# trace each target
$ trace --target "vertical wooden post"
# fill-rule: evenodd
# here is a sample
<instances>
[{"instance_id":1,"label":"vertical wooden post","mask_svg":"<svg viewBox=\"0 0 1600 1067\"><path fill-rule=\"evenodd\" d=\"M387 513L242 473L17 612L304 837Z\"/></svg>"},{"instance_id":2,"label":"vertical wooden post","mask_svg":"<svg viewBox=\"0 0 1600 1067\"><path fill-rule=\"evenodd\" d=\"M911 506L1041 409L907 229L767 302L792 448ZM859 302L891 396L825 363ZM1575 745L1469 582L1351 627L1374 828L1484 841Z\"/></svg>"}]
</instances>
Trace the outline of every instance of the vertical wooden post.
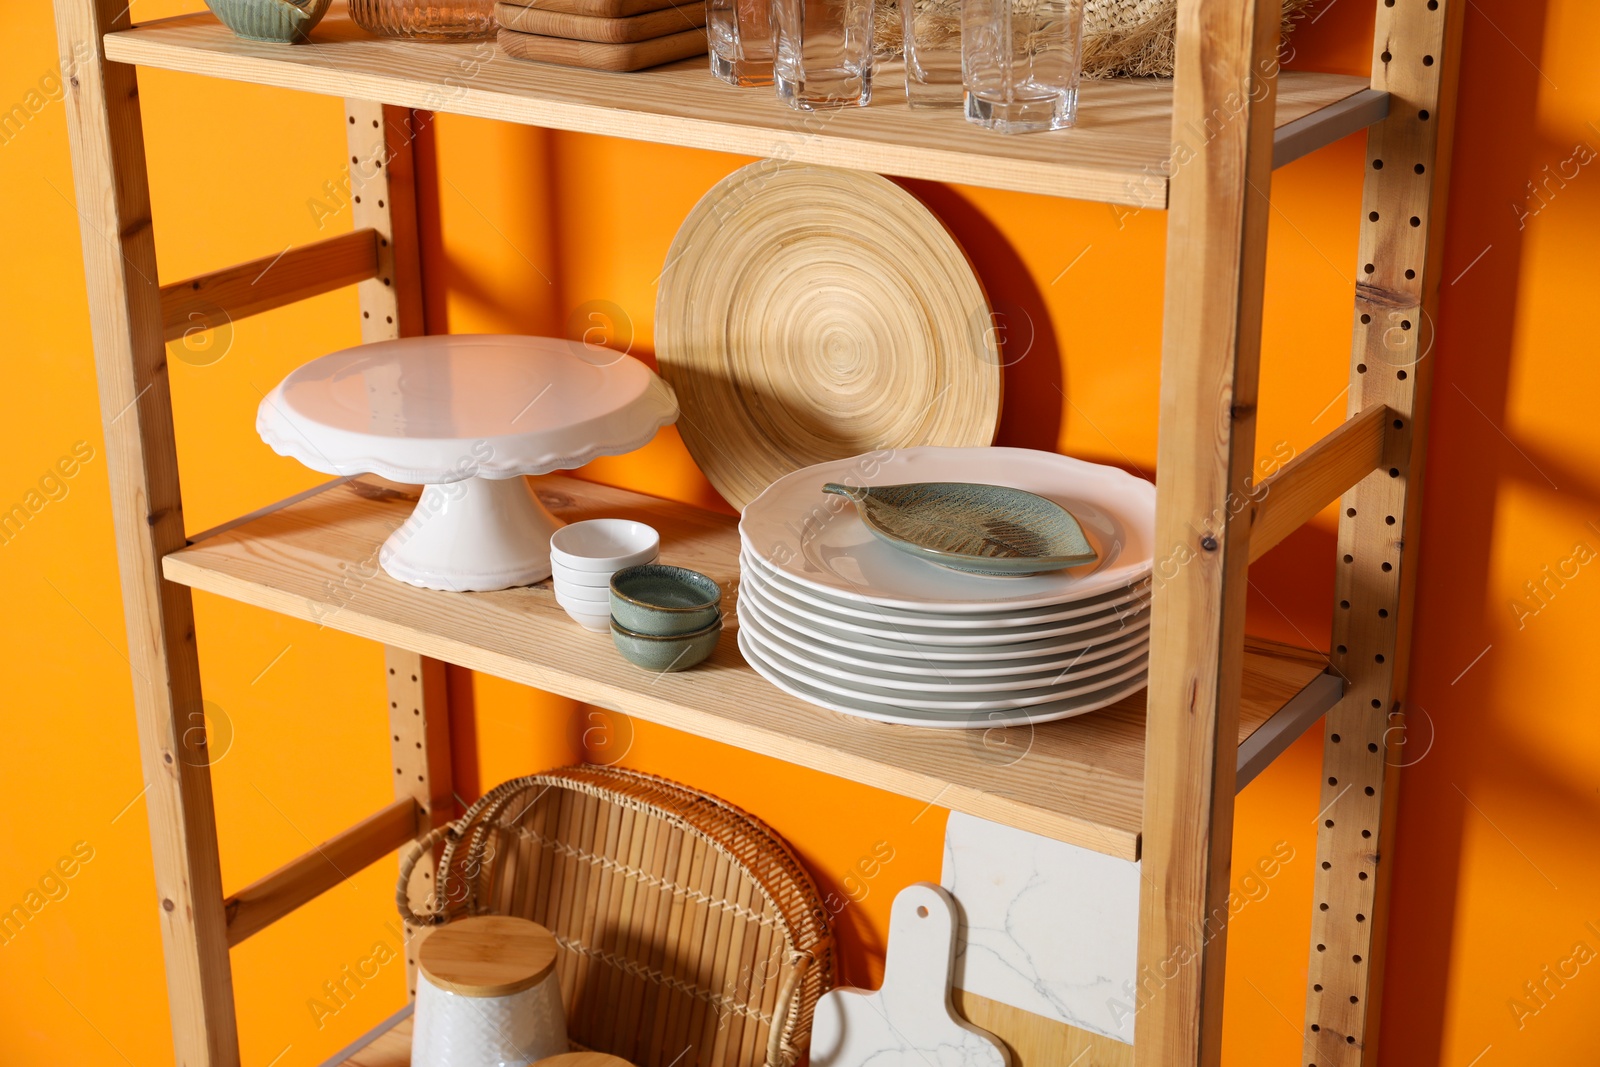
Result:
<instances>
[{"instance_id":1,"label":"vertical wooden post","mask_svg":"<svg viewBox=\"0 0 1600 1067\"><path fill-rule=\"evenodd\" d=\"M361 283L358 289L363 343L425 333L414 167L415 114L403 108L350 99L345 101L351 180L350 194L355 228L372 227L379 235L379 272L376 278ZM385 646L385 664L396 797L414 797L423 812L421 834L454 817L445 664L396 647ZM407 989L414 998L416 967L408 930Z\"/></svg>"},{"instance_id":2,"label":"vertical wooden post","mask_svg":"<svg viewBox=\"0 0 1600 1067\"><path fill-rule=\"evenodd\" d=\"M1147 730L1135 1063L1140 1067L1197 1067L1219 1063L1225 946L1251 510L1248 493L1252 469L1281 6L1278 0L1179 0L1158 458L1157 552Z\"/></svg>"},{"instance_id":3,"label":"vertical wooden post","mask_svg":"<svg viewBox=\"0 0 1600 1067\"><path fill-rule=\"evenodd\" d=\"M1324 1067L1375 1065L1390 865L1380 861L1391 847L1406 710L1403 702L1409 654L1421 501L1421 485L1449 155L1462 10L1459 0L1378 0L1372 85L1391 93L1390 117L1369 131L1348 411L1384 403L1394 412L1386 449L1386 464L1344 495L1339 532L1332 661L1348 680L1346 697L1327 715L1319 821L1303 1064Z\"/></svg>"},{"instance_id":4,"label":"vertical wooden post","mask_svg":"<svg viewBox=\"0 0 1600 1067\"><path fill-rule=\"evenodd\" d=\"M239 1061L229 956L190 590L162 580L161 558L185 544L185 538L135 68L103 61L102 34L129 26L127 6L119 0L58 0L55 4L106 452L156 884L155 906L161 923L176 1059L182 1067L235 1067Z\"/></svg>"}]
</instances>

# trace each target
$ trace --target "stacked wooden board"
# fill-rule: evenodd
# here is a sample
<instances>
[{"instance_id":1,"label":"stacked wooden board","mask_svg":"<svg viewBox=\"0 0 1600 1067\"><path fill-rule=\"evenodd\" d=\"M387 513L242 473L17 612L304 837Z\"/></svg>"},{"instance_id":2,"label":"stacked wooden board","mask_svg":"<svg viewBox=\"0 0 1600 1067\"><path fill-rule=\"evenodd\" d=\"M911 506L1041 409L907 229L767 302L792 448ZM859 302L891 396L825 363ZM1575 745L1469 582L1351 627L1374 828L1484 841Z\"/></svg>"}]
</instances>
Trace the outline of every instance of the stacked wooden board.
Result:
<instances>
[{"instance_id":1,"label":"stacked wooden board","mask_svg":"<svg viewBox=\"0 0 1600 1067\"><path fill-rule=\"evenodd\" d=\"M516 58L601 70L632 71L704 54L707 50L705 5L699 0L505 0L496 4L500 49Z\"/></svg>"}]
</instances>

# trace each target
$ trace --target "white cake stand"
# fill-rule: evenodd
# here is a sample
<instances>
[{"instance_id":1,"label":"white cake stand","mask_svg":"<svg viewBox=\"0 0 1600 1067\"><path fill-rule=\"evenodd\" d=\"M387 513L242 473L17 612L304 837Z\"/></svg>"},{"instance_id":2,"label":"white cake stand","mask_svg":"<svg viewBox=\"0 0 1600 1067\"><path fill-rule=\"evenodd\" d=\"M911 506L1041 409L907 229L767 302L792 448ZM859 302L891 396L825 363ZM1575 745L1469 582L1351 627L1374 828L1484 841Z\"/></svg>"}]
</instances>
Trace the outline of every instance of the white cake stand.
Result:
<instances>
[{"instance_id":1,"label":"white cake stand","mask_svg":"<svg viewBox=\"0 0 1600 1067\"><path fill-rule=\"evenodd\" d=\"M451 591L491 590L532 583L550 575L549 537L562 524L541 505L522 476L577 467L596 457L630 452L648 443L660 427L675 422L678 409L672 388L636 359L609 349L566 340L515 336L429 336L363 345L316 359L290 374L259 405L257 431L276 452L296 459L312 469L336 475L367 473L426 486L412 515L380 548L379 563L394 578L418 586Z\"/></svg>"}]
</instances>

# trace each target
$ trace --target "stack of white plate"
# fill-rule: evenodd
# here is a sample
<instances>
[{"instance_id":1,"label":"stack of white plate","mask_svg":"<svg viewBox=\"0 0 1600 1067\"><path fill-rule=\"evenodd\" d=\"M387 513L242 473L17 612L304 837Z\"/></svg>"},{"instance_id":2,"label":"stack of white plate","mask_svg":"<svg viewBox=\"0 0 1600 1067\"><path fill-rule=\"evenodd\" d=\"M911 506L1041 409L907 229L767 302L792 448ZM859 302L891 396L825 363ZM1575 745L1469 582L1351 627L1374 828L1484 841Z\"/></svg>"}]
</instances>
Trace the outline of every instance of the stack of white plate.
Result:
<instances>
[{"instance_id":1,"label":"stack of white plate","mask_svg":"<svg viewBox=\"0 0 1600 1067\"><path fill-rule=\"evenodd\" d=\"M740 648L752 668L780 689L826 708L870 718L926 726L976 728L1049 721L1106 707L1145 686L1148 654L1149 588L1154 546L1155 488L1117 469L1025 448L918 448L881 452L811 466L779 479L745 508L741 522L741 581L738 610ZM923 482L965 482L1011 486L1054 500L1075 515L1099 556L1095 562L1064 571L1025 577L988 577L959 572L913 557L878 538L863 524L850 500L822 492L828 482L870 486Z\"/></svg>"}]
</instances>

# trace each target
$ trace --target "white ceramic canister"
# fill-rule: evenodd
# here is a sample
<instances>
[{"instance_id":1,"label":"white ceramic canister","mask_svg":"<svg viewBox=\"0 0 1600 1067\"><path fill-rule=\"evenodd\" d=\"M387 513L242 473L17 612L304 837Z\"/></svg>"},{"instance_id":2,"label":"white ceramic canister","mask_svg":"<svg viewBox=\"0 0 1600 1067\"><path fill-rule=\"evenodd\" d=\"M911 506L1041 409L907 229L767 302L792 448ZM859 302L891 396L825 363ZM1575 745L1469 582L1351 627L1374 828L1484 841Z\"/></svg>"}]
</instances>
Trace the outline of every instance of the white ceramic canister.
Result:
<instances>
[{"instance_id":1,"label":"white ceramic canister","mask_svg":"<svg viewBox=\"0 0 1600 1067\"><path fill-rule=\"evenodd\" d=\"M557 949L553 935L543 927L526 919L503 916L478 916L457 920L429 934L418 951L418 981L411 1067L519 1067L569 1050L559 985L554 967Z\"/></svg>"}]
</instances>

